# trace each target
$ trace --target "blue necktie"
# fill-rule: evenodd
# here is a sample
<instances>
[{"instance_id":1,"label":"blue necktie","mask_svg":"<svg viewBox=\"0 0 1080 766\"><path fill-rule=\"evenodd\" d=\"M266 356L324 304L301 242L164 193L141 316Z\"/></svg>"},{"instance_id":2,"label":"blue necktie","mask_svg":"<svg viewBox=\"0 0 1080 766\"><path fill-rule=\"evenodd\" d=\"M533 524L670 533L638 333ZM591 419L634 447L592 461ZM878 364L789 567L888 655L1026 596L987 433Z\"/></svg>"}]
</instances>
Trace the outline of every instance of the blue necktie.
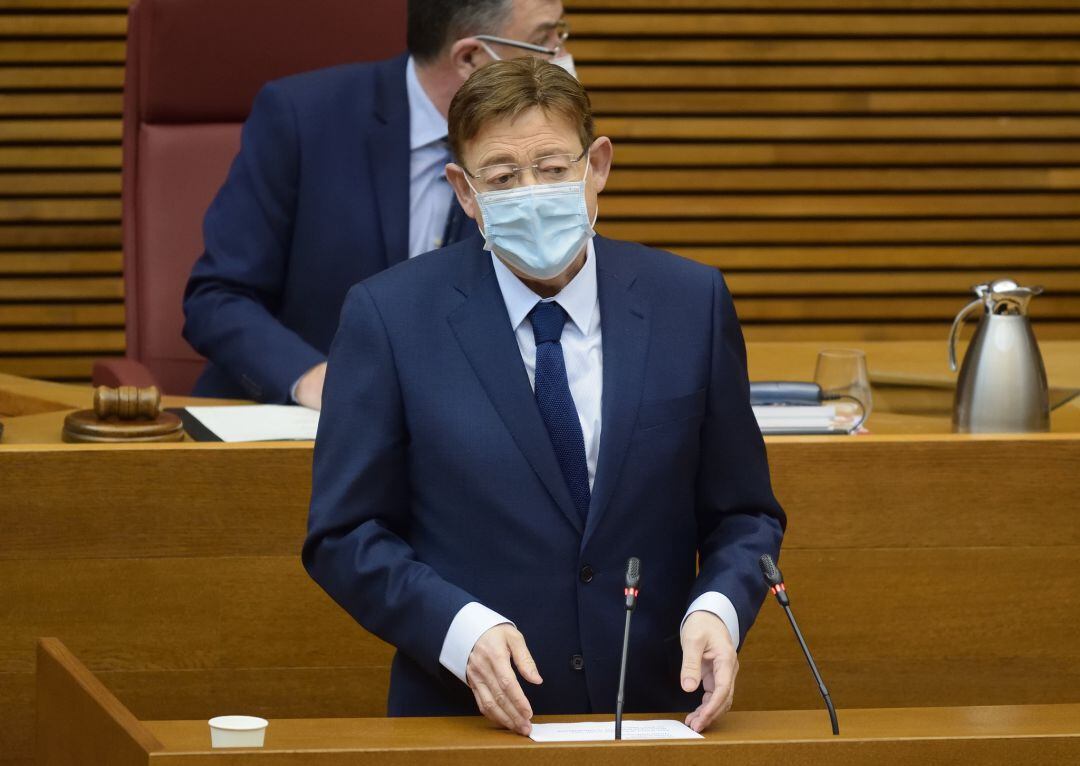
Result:
<instances>
[{"instance_id":1,"label":"blue necktie","mask_svg":"<svg viewBox=\"0 0 1080 766\"><path fill-rule=\"evenodd\" d=\"M590 491L583 435L575 405L570 391L560 339L566 319L565 311L555 302L537 303L530 315L536 345L535 396L564 478L576 508L584 524L587 517L590 500Z\"/></svg>"}]
</instances>

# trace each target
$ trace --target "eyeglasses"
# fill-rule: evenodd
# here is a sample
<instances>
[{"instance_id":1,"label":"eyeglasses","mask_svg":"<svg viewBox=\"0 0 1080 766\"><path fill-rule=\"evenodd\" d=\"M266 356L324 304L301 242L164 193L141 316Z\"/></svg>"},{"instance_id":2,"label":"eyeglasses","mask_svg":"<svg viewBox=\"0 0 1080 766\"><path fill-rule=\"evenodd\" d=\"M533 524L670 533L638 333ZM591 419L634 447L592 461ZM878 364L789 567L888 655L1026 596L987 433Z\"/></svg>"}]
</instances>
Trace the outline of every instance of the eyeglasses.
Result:
<instances>
[{"instance_id":1,"label":"eyeglasses","mask_svg":"<svg viewBox=\"0 0 1080 766\"><path fill-rule=\"evenodd\" d=\"M520 167L509 164L499 164L481 167L474 173L465 169L468 175L479 182L488 191L518 188L521 184L522 173L526 170L531 170L536 181L541 184L548 184L571 180L572 170L586 155L588 150L584 149L578 156L567 154L552 155L539 158L532 164Z\"/></svg>"},{"instance_id":2,"label":"eyeglasses","mask_svg":"<svg viewBox=\"0 0 1080 766\"><path fill-rule=\"evenodd\" d=\"M570 35L570 29L569 22L564 19L559 19L552 28L558 42L555 47L547 47L539 45L486 34L474 35L475 39L487 42L495 43L551 56L555 56L559 54Z\"/></svg>"}]
</instances>

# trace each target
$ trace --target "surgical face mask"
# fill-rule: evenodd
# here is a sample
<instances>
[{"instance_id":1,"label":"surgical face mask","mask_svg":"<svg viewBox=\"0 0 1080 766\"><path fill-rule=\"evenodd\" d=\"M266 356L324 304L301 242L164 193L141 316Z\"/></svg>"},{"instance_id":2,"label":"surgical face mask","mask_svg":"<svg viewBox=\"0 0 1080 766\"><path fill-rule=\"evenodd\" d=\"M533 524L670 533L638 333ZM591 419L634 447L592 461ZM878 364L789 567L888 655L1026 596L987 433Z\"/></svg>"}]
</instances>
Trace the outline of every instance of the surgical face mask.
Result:
<instances>
[{"instance_id":1,"label":"surgical face mask","mask_svg":"<svg viewBox=\"0 0 1080 766\"><path fill-rule=\"evenodd\" d=\"M526 48L530 50L534 49L539 51L544 49L538 47L498 38L486 36L477 36L477 39L484 50L493 60L498 61L503 60L491 47L485 40L485 38L508 45ZM553 64L563 69L577 80L577 76L575 63L571 53L565 52L560 55L555 56L548 61Z\"/></svg>"},{"instance_id":2,"label":"surgical face mask","mask_svg":"<svg viewBox=\"0 0 1080 766\"><path fill-rule=\"evenodd\" d=\"M576 79L578 79L574 60L572 55L568 53L564 53L551 59L549 62L563 69Z\"/></svg>"},{"instance_id":3,"label":"surgical face mask","mask_svg":"<svg viewBox=\"0 0 1080 766\"><path fill-rule=\"evenodd\" d=\"M473 190L480 208L484 226L485 248L528 277L541 280L551 279L565 272L584 246L594 235L595 217L590 220L585 197L585 179L581 181L521 186L513 189L482 192ZM587 163L585 174L586 179L590 168Z\"/></svg>"}]
</instances>

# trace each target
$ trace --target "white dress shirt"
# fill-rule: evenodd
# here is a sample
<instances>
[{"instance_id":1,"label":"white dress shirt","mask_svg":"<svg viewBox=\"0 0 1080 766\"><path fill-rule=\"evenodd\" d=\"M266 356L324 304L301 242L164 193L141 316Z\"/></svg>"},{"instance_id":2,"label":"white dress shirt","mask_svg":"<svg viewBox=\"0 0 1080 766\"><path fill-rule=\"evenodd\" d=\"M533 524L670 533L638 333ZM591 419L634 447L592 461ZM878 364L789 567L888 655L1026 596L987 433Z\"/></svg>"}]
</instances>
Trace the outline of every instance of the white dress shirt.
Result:
<instances>
[{"instance_id":1,"label":"white dress shirt","mask_svg":"<svg viewBox=\"0 0 1080 766\"><path fill-rule=\"evenodd\" d=\"M410 55L406 69L406 85L409 107L410 129L410 163L409 258L444 246L442 240L452 200L453 191L445 175L445 166L451 159L446 140L448 129L446 118L440 113L424 90L417 76L414 59Z\"/></svg>"},{"instance_id":2,"label":"white dress shirt","mask_svg":"<svg viewBox=\"0 0 1080 766\"><path fill-rule=\"evenodd\" d=\"M531 385L535 386L536 347L532 326L528 316L536 304L542 301L557 301L569 316L560 340L564 356L570 390L578 413L584 439L590 488L594 482L600 443L603 384L603 352L594 243L589 240L585 265L559 294L549 299L542 299L522 282L492 252L491 257L499 286ZM477 640L492 627L512 621L477 602L469 602L455 616L445 638L440 654L440 663L465 683L468 658ZM712 612L724 622L736 647L739 642L738 616L730 600L718 592L706 592L695 600L685 614L700 610Z\"/></svg>"}]
</instances>

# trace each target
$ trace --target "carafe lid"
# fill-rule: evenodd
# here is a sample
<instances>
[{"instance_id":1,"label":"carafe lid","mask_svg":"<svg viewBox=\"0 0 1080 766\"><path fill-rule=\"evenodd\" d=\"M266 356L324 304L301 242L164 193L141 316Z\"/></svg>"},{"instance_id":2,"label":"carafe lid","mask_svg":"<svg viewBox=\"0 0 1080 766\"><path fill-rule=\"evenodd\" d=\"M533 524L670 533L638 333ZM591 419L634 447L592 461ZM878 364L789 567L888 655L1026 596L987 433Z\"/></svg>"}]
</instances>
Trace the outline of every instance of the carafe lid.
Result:
<instances>
[{"instance_id":1,"label":"carafe lid","mask_svg":"<svg viewBox=\"0 0 1080 766\"><path fill-rule=\"evenodd\" d=\"M984 302L988 314L1026 315L1030 300L1043 292L1043 286L1033 286L1029 287L1021 286L1013 280L1005 278L974 286L973 290Z\"/></svg>"}]
</instances>

